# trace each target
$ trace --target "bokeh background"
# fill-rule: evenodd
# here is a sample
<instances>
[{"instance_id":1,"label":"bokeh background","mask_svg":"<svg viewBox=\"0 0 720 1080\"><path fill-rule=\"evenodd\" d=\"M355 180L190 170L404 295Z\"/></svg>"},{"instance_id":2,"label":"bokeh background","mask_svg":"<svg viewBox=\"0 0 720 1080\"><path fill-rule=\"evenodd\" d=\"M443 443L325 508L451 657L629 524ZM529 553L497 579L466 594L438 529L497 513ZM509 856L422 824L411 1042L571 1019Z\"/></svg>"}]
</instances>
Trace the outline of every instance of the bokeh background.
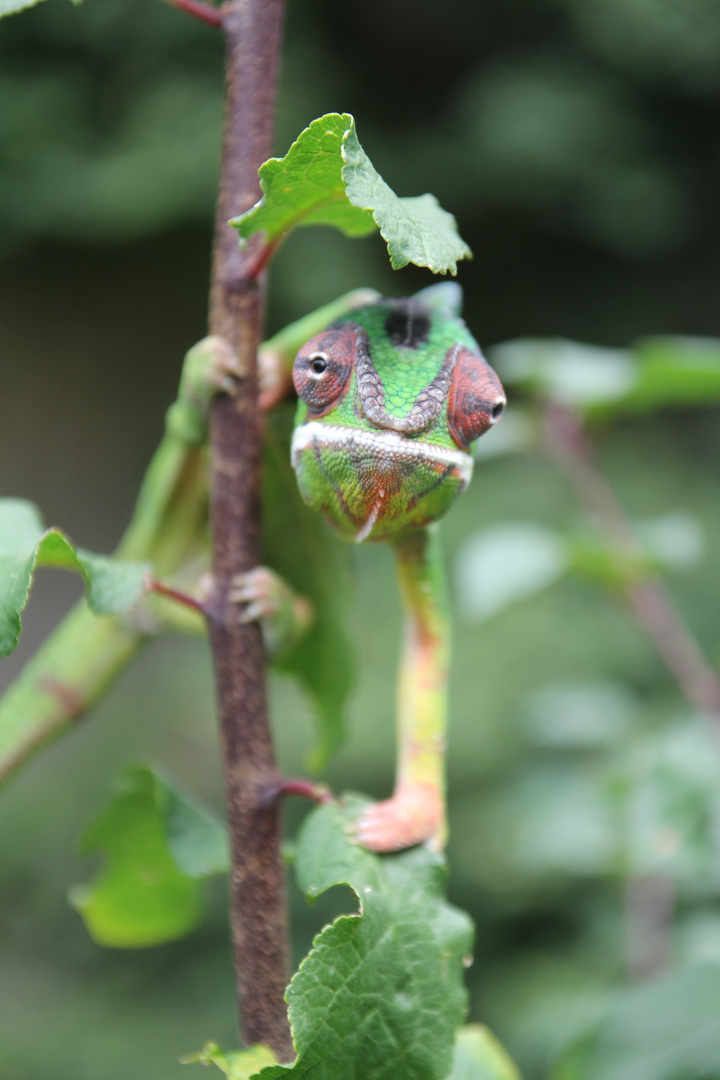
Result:
<instances>
[{"instance_id":1,"label":"bokeh background","mask_svg":"<svg viewBox=\"0 0 720 1080\"><path fill-rule=\"evenodd\" d=\"M414 0L290 0L278 115L277 151L323 111L352 111L372 162L400 195L433 192L455 215L476 259L460 269L466 319L484 347L523 336L559 336L616 347L649 333L720 336L720 2L716 0ZM582 1080L683 1080L720 1077L719 757L647 639L610 591L568 575L492 612L458 604L452 682L450 895L477 920L476 962L468 974L473 1019L487 1021L515 1055L527 1080L558 1075L566 1045L599 1029L605 1039ZM203 334L221 113L222 51L218 33L153 0L51 0L0 24L0 464L2 493L32 499L82 546L109 552L121 533L175 390L183 351ZM222 807L208 649L202 643L173 638L152 645L79 729L38 758L2 795L0 819L0 1075L11 1080L164 1080L185 1075L176 1058L212 1037L229 1046L237 1040L222 880L208 886L208 916L200 930L183 942L138 952L103 950L91 941L65 893L93 868L76 854L77 838L127 761L155 761L211 806ZM720 659L718 412L677 408L606 424L593 433L599 458L632 519L670 519L671 594L713 663ZM400 613L389 552L370 547L352 552L356 580L351 619L362 671L350 711L351 738L326 776L334 786L387 794L393 771L392 714ZM491 527L511 522L572 532L584 519L565 478L540 448L483 458L471 488L443 526L456 595L473 593L472 545ZM272 267L269 330L359 284L401 296L430 283L427 271L391 271L379 238L352 242L325 229L297 231ZM664 960L654 982L632 983L627 964L643 838L657 849L650 876L670 884ZM65 611L79 589L63 575L41 574L27 612L21 649L0 668L4 686ZM282 766L299 773L312 736L308 707L291 683L272 678L273 715ZM336 902L309 907L292 893L298 957ZM288 808L289 833L304 809Z\"/></svg>"}]
</instances>

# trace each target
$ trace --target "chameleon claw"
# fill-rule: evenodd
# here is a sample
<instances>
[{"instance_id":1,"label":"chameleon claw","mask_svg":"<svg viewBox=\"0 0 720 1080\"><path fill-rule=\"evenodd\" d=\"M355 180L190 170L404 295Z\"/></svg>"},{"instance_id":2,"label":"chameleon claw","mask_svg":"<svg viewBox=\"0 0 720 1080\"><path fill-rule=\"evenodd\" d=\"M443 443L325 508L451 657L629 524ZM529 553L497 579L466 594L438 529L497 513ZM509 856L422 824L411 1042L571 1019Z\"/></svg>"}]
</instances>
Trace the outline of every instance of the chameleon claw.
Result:
<instances>
[{"instance_id":1,"label":"chameleon claw","mask_svg":"<svg viewBox=\"0 0 720 1080\"><path fill-rule=\"evenodd\" d=\"M237 394L238 382L246 373L237 356L227 341L218 334L204 339L203 343L212 357L209 378L215 388L220 392L233 396Z\"/></svg>"},{"instance_id":2,"label":"chameleon claw","mask_svg":"<svg viewBox=\"0 0 720 1080\"><path fill-rule=\"evenodd\" d=\"M270 618L278 614L282 603L282 583L276 574L264 566L259 566L248 572L235 576L232 581L232 586L228 594L229 599L234 603L247 606L238 614L238 622L247 623L265 618Z\"/></svg>"},{"instance_id":3,"label":"chameleon claw","mask_svg":"<svg viewBox=\"0 0 720 1080\"><path fill-rule=\"evenodd\" d=\"M432 850L440 850L442 846L443 816L442 802L439 791L431 784L408 784L400 785L393 798L373 805L364 810L356 822L353 831L353 837L356 843L370 851L379 852L389 852L401 850L425 842Z\"/></svg>"},{"instance_id":4,"label":"chameleon claw","mask_svg":"<svg viewBox=\"0 0 720 1080\"><path fill-rule=\"evenodd\" d=\"M291 647L307 630L313 622L314 615L312 607L307 599L296 594L282 578L267 567L259 566L248 572L235 576L232 580L228 596L232 603L244 606L237 614L237 621L242 624L248 624L256 621L260 622L267 650L272 655L283 649Z\"/></svg>"}]
</instances>

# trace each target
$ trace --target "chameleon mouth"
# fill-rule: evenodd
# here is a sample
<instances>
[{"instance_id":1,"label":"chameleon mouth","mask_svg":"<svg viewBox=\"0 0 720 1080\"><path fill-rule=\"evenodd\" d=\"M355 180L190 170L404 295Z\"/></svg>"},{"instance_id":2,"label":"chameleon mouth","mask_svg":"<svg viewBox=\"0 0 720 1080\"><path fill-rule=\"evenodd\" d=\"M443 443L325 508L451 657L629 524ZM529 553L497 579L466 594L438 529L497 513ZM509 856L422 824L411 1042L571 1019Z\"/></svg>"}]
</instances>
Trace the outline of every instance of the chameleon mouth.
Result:
<instances>
[{"instance_id":1,"label":"chameleon mouth","mask_svg":"<svg viewBox=\"0 0 720 1080\"><path fill-rule=\"evenodd\" d=\"M469 482L474 467L471 455L461 450L437 446L417 438L409 439L392 430L372 431L310 421L297 427L291 440L291 464L299 476L302 454L309 449L316 455L337 454L353 461L358 477L358 487L363 488L363 497L352 508L345 506L346 529L351 520L355 527L355 541L360 542L366 539L392 515L393 496L406 481L409 474L416 474L421 485L415 489L414 502L418 502L437 483L451 473L463 489ZM423 473L427 473L428 489L422 482Z\"/></svg>"}]
</instances>

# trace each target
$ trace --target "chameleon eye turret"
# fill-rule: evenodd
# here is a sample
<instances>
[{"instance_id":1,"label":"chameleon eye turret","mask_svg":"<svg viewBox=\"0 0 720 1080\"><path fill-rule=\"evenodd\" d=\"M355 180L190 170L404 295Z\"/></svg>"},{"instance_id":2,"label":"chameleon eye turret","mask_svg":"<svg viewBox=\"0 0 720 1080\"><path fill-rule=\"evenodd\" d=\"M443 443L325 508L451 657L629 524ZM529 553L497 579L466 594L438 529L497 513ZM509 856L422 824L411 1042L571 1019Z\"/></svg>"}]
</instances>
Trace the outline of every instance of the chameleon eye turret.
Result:
<instances>
[{"instance_id":1,"label":"chameleon eye turret","mask_svg":"<svg viewBox=\"0 0 720 1080\"><path fill-rule=\"evenodd\" d=\"M308 407L310 414L314 417L323 416L337 401L344 391L352 372L355 336L352 330L347 325L338 329L332 329L314 337L300 349L293 366L293 382L299 397Z\"/></svg>"},{"instance_id":2,"label":"chameleon eye turret","mask_svg":"<svg viewBox=\"0 0 720 1080\"><path fill-rule=\"evenodd\" d=\"M498 421L505 407L506 399L498 377L483 358L463 348L455 364L449 391L447 415L449 432L459 447L466 448Z\"/></svg>"}]
</instances>

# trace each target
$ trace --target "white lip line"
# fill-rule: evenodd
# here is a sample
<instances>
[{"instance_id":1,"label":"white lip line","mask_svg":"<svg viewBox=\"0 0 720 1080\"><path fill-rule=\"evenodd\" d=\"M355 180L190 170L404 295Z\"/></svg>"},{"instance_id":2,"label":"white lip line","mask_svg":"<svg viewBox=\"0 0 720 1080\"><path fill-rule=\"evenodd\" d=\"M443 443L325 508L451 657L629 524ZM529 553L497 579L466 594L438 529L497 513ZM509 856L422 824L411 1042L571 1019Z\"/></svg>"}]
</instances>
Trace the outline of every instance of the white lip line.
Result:
<instances>
[{"instance_id":1,"label":"white lip line","mask_svg":"<svg viewBox=\"0 0 720 1080\"><path fill-rule=\"evenodd\" d=\"M455 466L460 470L462 479L467 483L470 479L473 471L473 458L466 452L450 450L424 442L410 441L391 431L371 431L321 423L316 421L309 421L295 429L292 437L291 450L292 463L295 468L297 455L312 441L317 438L326 443L353 441L375 447L384 443L389 451L411 458L431 458L437 461Z\"/></svg>"}]
</instances>

